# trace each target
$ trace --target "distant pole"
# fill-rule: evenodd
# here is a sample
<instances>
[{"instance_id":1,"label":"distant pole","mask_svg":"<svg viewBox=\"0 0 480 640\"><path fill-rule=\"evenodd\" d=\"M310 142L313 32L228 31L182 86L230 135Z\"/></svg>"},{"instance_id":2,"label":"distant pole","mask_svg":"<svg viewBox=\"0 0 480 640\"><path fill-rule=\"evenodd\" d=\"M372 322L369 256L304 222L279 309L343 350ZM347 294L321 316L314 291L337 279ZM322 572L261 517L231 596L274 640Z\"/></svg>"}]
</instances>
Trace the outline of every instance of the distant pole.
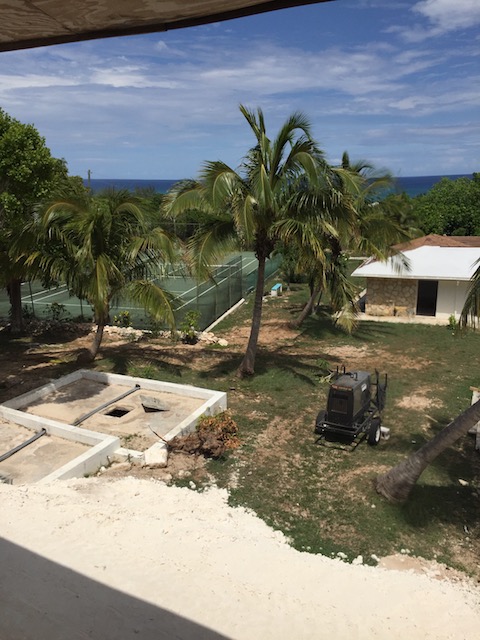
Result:
<instances>
[{"instance_id":1,"label":"distant pole","mask_svg":"<svg viewBox=\"0 0 480 640\"><path fill-rule=\"evenodd\" d=\"M87 176L87 181L88 189L91 190L91 171L92 170L88 169Z\"/></svg>"}]
</instances>

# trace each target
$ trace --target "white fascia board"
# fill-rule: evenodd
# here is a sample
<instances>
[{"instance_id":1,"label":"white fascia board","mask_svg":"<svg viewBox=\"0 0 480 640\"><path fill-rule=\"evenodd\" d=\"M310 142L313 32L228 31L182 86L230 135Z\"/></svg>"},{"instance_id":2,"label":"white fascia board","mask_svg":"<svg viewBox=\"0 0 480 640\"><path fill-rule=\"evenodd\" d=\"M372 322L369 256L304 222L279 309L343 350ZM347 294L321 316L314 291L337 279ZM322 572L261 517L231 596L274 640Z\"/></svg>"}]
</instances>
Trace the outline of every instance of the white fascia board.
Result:
<instances>
[{"instance_id":1,"label":"white fascia board","mask_svg":"<svg viewBox=\"0 0 480 640\"><path fill-rule=\"evenodd\" d=\"M467 281L471 279L480 259L480 248L462 247L445 247L424 246L402 253L409 260L410 270L405 269L397 256L390 258L385 262L381 262L371 259L356 269L351 275L359 277L366 277L414 279Z\"/></svg>"}]
</instances>

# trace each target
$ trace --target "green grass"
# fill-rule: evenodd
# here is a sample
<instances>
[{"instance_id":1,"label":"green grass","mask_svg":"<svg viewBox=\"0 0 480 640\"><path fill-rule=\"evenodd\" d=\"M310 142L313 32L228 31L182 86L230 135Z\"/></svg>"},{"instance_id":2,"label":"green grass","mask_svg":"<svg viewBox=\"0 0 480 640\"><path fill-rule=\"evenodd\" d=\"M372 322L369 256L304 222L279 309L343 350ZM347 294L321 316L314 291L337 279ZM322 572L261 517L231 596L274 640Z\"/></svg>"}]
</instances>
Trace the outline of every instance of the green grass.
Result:
<instances>
[{"instance_id":1,"label":"green grass","mask_svg":"<svg viewBox=\"0 0 480 640\"><path fill-rule=\"evenodd\" d=\"M386 555L408 548L412 554L438 559L472 572L479 552L479 504L480 462L471 437L466 437L432 464L422 476L408 503L403 506L391 506L374 491L373 480L377 474L391 467L420 446L469 405L471 394L469 387L480 384L476 365L480 355L480 334L453 334L446 327L365 322L353 337L341 333L326 319L311 319L294 340L290 349L277 346L259 350L255 378L242 381L227 376L235 390L229 392L229 403L239 424L244 441L243 446L225 461L211 463L209 470L221 485L230 487L232 504L250 507L270 525L283 531L297 549L333 554L343 550L351 559L361 553L368 562L371 555ZM320 365L324 359L333 367L344 364L350 368L378 369L389 374L388 400L383 423L391 428L391 438L373 449L363 442L352 452L315 444L313 429L316 414L325 404L327 386L319 383ZM291 292L288 305L268 303L264 318L277 315L286 321L295 315L306 294L300 288ZM468 487L459 483L458 478L468 481ZM229 328L234 326L234 318L229 318ZM221 382L217 376L212 384Z\"/></svg>"}]
</instances>

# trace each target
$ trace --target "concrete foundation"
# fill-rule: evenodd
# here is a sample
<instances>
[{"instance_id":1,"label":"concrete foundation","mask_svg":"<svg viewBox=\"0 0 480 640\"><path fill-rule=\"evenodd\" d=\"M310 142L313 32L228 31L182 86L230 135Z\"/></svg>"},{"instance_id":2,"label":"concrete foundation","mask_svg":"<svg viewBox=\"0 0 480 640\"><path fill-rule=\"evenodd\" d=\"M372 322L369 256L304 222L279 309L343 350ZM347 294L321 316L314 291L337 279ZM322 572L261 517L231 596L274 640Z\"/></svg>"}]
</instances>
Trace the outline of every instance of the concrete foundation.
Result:
<instances>
[{"instance_id":1,"label":"concrete foundation","mask_svg":"<svg viewBox=\"0 0 480 640\"><path fill-rule=\"evenodd\" d=\"M47 434L34 443L40 448L43 438L56 438L56 447L65 450L65 443L75 444L83 449L72 449L62 457L50 456L44 446L45 460L27 477L20 471L22 457L28 456L29 445L0 465L0 472L12 477L14 482L40 481L45 482L57 479L83 476L97 471L100 466L109 464L110 460L129 460L144 465L152 461L158 466L159 449L167 449L161 443L194 430L198 420L203 415L213 415L227 408L226 393L191 386L107 373L79 370L44 386L10 400L0 406L0 418L10 426L11 444L7 448L5 438L0 439L1 451L15 447L18 440L25 441L20 434L20 430L38 431L45 427Z\"/></svg>"}]
</instances>

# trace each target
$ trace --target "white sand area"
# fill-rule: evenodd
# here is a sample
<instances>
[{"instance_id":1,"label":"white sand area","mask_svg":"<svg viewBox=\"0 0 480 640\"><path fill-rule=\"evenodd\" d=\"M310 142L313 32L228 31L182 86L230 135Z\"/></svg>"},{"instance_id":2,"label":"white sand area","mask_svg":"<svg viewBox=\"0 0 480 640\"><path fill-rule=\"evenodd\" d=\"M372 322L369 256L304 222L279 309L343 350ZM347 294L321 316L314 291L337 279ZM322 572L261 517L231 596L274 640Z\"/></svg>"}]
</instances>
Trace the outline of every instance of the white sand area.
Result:
<instances>
[{"instance_id":1,"label":"white sand area","mask_svg":"<svg viewBox=\"0 0 480 640\"><path fill-rule=\"evenodd\" d=\"M59 482L49 485L0 485L0 640L125 640L227 638L257 640L280 639L380 640L472 640L480 637L480 591L472 585L449 582L418 574L348 564L291 549L282 535L271 529L252 513L227 506L227 492L215 488L201 494L152 481L129 478L114 480L95 478Z\"/></svg>"}]
</instances>

